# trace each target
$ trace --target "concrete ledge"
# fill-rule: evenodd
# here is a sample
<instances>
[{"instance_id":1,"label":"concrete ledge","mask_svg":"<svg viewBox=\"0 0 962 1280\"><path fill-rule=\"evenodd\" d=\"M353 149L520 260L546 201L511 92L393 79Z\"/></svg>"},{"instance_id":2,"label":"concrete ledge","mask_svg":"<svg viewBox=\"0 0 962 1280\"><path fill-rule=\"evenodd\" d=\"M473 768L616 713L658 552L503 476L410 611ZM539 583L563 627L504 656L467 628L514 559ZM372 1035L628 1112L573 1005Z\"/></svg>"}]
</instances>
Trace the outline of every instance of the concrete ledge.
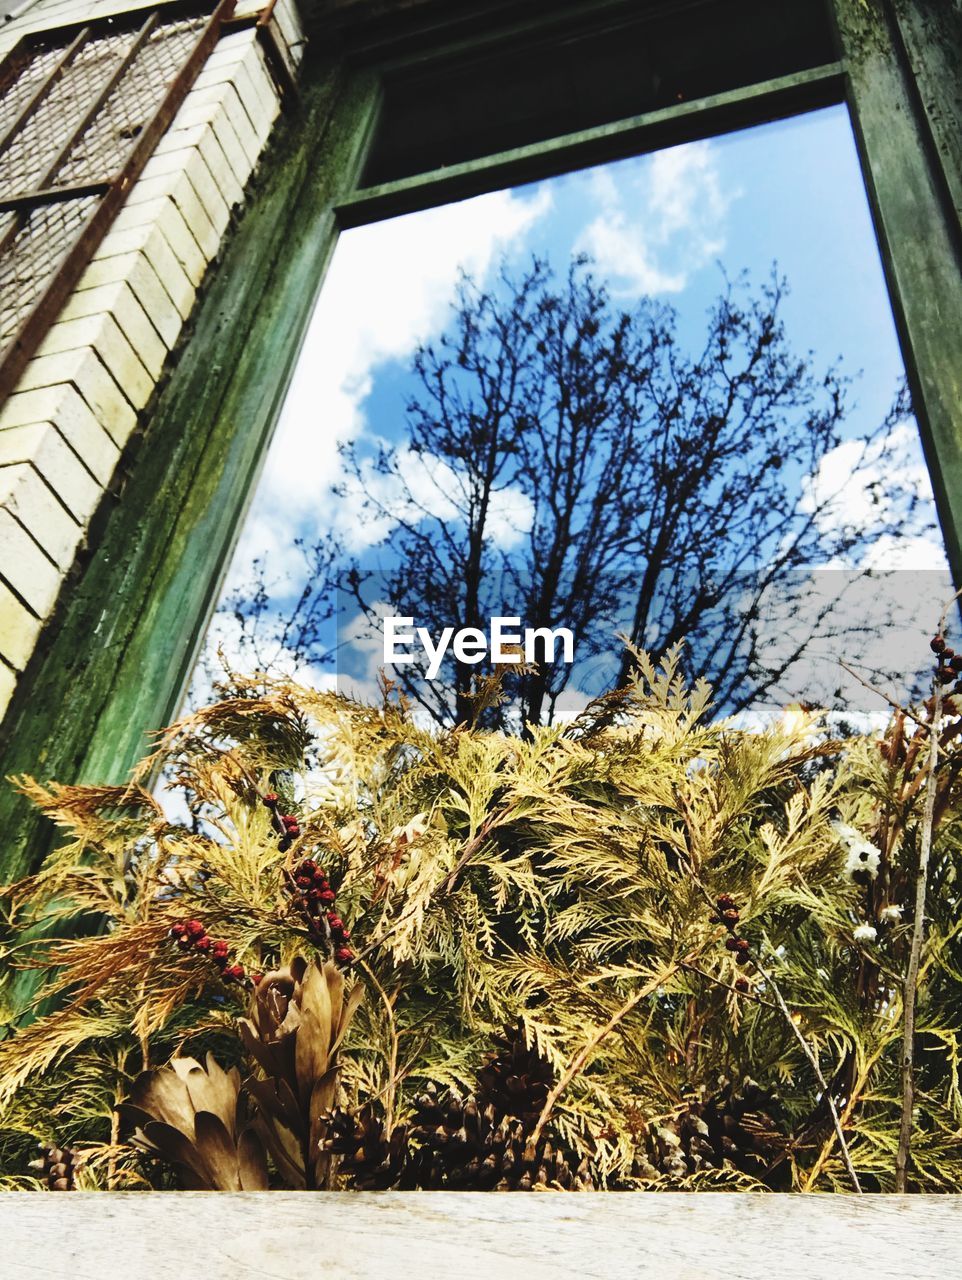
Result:
<instances>
[{"instance_id":1,"label":"concrete ledge","mask_svg":"<svg viewBox=\"0 0 962 1280\"><path fill-rule=\"evenodd\" d=\"M874 1280L955 1274L962 1244L962 1200L956 1197L832 1196L717 1194L464 1194L456 1193L62 1194L38 1192L0 1195L0 1269L6 1280L31 1280L39 1274L84 1277L117 1275L129 1280L177 1280L198 1275L303 1280L329 1275L340 1280L380 1280L395 1275L425 1280L498 1280L502 1277L549 1280L575 1275L581 1280L690 1280L719 1277L725 1280L797 1280L841 1276L848 1280Z\"/></svg>"}]
</instances>

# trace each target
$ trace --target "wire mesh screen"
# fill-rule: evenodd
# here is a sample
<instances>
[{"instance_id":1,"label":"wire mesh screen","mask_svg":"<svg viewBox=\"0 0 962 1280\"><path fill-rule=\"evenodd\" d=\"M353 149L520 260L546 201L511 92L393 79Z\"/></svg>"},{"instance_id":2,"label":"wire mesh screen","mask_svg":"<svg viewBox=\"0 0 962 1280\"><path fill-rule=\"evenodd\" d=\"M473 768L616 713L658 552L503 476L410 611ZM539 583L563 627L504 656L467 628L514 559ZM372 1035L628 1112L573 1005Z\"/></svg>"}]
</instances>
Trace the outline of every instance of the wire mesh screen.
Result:
<instances>
[{"instance_id":1,"label":"wire mesh screen","mask_svg":"<svg viewBox=\"0 0 962 1280\"><path fill-rule=\"evenodd\" d=\"M223 0L216 7L172 8L129 16L129 26L116 19L47 33L19 45L0 66L0 403L5 398L68 294L199 71L234 3Z\"/></svg>"}]
</instances>

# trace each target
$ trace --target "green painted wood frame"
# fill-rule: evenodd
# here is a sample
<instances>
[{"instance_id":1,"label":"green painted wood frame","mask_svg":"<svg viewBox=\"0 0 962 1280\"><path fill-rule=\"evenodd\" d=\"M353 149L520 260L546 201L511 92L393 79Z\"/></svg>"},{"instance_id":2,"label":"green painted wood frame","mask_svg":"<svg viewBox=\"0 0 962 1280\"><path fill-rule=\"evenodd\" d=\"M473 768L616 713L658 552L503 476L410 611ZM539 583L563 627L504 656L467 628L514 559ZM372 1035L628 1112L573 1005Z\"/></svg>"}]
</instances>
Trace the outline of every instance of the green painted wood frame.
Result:
<instances>
[{"instance_id":1,"label":"green painted wood frame","mask_svg":"<svg viewBox=\"0 0 962 1280\"><path fill-rule=\"evenodd\" d=\"M305 69L300 104L277 128L245 213L213 271L174 367L149 409L143 433L90 537L91 549L64 593L64 602L19 686L0 738L0 772L72 781L121 782L145 749L148 735L176 712L280 409L339 229L608 159L745 126L835 101L849 104L953 571L962 582L962 304L960 192L959 12L950 0L812 0L830 5L837 33L837 63L369 190L356 189L377 120L381 88L377 69L316 55ZM0 876L7 879L39 864L55 836L11 787L0 788Z\"/></svg>"}]
</instances>

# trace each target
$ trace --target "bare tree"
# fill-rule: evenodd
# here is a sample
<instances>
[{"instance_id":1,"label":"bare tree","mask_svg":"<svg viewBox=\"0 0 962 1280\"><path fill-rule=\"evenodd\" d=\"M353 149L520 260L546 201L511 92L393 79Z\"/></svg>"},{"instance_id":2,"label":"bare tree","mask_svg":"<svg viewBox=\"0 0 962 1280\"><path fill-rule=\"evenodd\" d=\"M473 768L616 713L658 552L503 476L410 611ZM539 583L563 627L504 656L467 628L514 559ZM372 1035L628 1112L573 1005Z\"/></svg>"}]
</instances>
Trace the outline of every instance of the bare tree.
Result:
<instances>
[{"instance_id":1,"label":"bare tree","mask_svg":"<svg viewBox=\"0 0 962 1280\"><path fill-rule=\"evenodd\" d=\"M696 356L684 351L674 310L645 298L630 310L618 310L581 258L561 281L537 258L519 279L502 269L494 288L482 289L469 277L461 278L449 332L417 352L412 366L419 387L407 406L407 439L369 454L345 448L346 483L339 492L361 502L360 517L391 528L382 557L341 567L337 583L372 621L384 605L435 630L446 624L484 629L491 614L517 614L529 627L567 626L574 634L579 667L541 662L513 679L511 689L525 722L549 721L573 674L595 664L594 679L610 686L627 677L630 655L617 659L616 630L656 652L685 637L690 667L713 681L720 706L737 711L774 688L803 654L809 632L839 610L837 599L818 604L799 639L772 647L765 614L791 615L806 590L809 566L856 559L871 537L896 533L918 496L901 490L885 456L890 428L910 411L904 390L876 431L858 444L868 491L885 488L879 525L871 531L827 519L838 495L805 483L842 438L848 380L834 367L818 373L811 357L794 354L780 315L787 286L776 274L754 294L744 280L727 285L708 315L707 336ZM426 683L423 662L395 669L405 691L441 721L472 719L474 686L483 667L451 660L446 681Z\"/></svg>"}]
</instances>

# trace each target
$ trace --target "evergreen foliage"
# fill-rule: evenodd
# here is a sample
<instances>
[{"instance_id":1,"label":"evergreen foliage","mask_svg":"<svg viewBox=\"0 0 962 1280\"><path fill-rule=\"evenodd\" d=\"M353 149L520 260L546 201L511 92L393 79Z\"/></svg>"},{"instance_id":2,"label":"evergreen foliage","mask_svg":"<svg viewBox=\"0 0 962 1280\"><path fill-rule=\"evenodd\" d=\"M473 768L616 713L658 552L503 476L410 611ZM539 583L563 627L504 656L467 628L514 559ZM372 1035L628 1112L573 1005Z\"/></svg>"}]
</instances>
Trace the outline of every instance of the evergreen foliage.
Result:
<instances>
[{"instance_id":1,"label":"evergreen foliage","mask_svg":"<svg viewBox=\"0 0 962 1280\"><path fill-rule=\"evenodd\" d=\"M627 688L593 702L577 719L518 736L478 729L422 729L390 685L377 707L281 682L235 680L220 701L171 726L128 788L19 784L64 832L64 843L39 873L5 889L6 1033L0 1045L0 1167L4 1188L53 1185L29 1170L38 1148L69 1153L71 1186L120 1189L174 1186L185 1168L193 1185L218 1185L218 1168L242 1185L301 1186L399 1185L851 1190L848 1156L864 1191L893 1187L901 1103L902 985L912 936L914 890L928 789L934 789L934 831L916 1016L916 1087L909 1188L951 1192L962 1178L960 822L958 781L962 708L951 693L896 716L885 735L830 739L817 715L793 707L764 731L710 719L710 687L681 679L677 648L658 669L641 653ZM146 784L160 767L189 800L184 822L167 818ZM936 774L927 773L927 744L934 719L943 750ZM23 1002L20 970L43 971L37 998ZM840 1150L830 1097L846 1140Z\"/></svg>"}]
</instances>

